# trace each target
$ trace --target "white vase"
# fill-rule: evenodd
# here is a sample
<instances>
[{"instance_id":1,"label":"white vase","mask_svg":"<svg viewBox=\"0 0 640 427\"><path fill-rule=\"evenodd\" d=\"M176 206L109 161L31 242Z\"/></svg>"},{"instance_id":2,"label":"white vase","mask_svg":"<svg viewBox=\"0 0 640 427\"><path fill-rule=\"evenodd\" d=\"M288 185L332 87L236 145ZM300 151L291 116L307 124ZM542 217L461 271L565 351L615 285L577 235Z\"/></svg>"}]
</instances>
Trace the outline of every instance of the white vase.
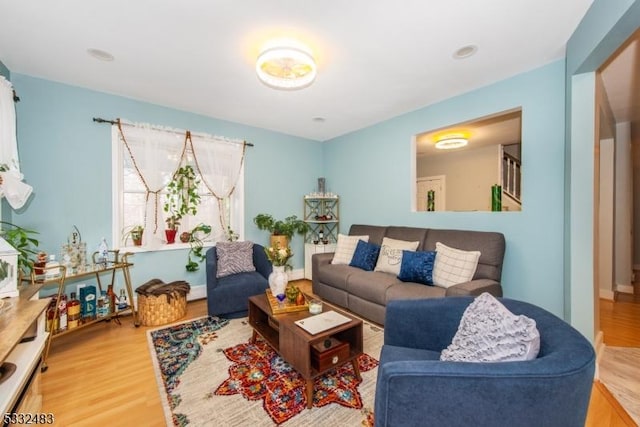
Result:
<instances>
[{"instance_id":1,"label":"white vase","mask_svg":"<svg viewBox=\"0 0 640 427\"><path fill-rule=\"evenodd\" d=\"M275 297L279 294L285 294L285 289L288 283L288 276L285 270L285 266L273 266L273 270L268 279L269 284L272 295Z\"/></svg>"}]
</instances>

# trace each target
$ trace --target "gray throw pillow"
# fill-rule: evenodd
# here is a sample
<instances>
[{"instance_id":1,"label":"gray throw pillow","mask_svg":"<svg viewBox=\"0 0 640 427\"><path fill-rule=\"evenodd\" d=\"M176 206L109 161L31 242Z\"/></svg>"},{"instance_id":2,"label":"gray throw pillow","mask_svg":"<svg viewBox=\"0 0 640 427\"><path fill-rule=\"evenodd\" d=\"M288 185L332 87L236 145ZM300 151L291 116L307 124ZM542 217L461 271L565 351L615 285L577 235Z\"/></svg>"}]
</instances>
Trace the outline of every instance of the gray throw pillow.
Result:
<instances>
[{"instance_id":1,"label":"gray throw pillow","mask_svg":"<svg viewBox=\"0 0 640 427\"><path fill-rule=\"evenodd\" d=\"M463 315L457 331L451 343L441 354L440 360L445 361L472 362L491 362L522 361L536 359L540 346L540 336L534 320L523 315L515 315L493 296L485 292L479 296L468 306Z\"/></svg>"},{"instance_id":2,"label":"gray throw pillow","mask_svg":"<svg viewBox=\"0 0 640 427\"><path fill-rule=\"evenodd\" d=\"M253 261L253 242L249 241L243 241L241 242L220 242L216 243L217 262L217 270L216 277L218 278L243 272L251 272L256 271Z\"/></svg>"}]
</instances>

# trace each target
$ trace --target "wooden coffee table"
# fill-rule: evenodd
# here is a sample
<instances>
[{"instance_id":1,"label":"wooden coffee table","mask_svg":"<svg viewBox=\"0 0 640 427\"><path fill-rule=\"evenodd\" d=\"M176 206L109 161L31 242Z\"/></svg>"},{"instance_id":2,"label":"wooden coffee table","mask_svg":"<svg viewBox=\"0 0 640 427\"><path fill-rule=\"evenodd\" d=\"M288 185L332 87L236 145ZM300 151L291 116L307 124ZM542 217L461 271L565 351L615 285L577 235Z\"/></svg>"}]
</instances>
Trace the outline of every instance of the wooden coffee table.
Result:
<instances>
[{"instance_id":1,"label":"wooden coffee table","mask_svg":"<svg viewBox=\"0 0 640 427\"><path fill-rule=\"evenodd\" d=\"M249 297L249 322L253 329L251 342L255 342L258 334L287 362L302 375L306 382L307 408L313 408L313 399L314 379L328 371L346 363L351 363L357 378L361 379L357 358L363 351L363 322L327 303L323 303L323 311L333 310L351 319L351 321L320 333L311 335L293 322L312 316L308 311L302 311L273 315L269 303L265 294ZM327 339L333 343L331 348L324 350L324 344ZM346 349L346 342L348 346L348 353Z\"/></svg>"}]
</instances>

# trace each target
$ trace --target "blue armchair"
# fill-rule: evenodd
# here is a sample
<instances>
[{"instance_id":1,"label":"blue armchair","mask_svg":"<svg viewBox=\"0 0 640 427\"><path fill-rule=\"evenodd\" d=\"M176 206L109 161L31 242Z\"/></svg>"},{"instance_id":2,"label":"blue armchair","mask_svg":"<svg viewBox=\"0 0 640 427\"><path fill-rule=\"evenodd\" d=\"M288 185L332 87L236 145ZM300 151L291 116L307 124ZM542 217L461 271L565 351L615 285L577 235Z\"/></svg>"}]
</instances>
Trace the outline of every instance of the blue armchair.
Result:
<instances>
[{"instance_id":1,"label":"blue armchair","mask_svg":"<svg viewBox=\"0 0 640 427\"><path fill-rule=\"evenodd\" d=\"M221 316L227 318L245 317L248 313L248 297L263 293L269 288L268 277L272 270L272 266L265 254L263 246L253 243L253 261L256 271L239 273L217 278L217 258L216 247L211 247L206 253L207 308L209 316Z\"/></svg>"},{"instance_id":2,"label":"blue armchair","mask_svg":"<svg viewBox=\"0 0 640 427\"><path fill-rule=\"evenodd\" d=\"M534 426L559 427L584 426L595 370L595 353L591 344L574 328L549 312L528 303L506 299L500 300L511 312L535 319L541 338L539 355L535 360L522 362L473 363L467 362L443 362L439 360L440 354L451 342L466 307L473 301L473 297L449 297L440 299L390 301L386 308L385 336L378 371L375 401L375 426Z\"/></svg>"}]
</instances>

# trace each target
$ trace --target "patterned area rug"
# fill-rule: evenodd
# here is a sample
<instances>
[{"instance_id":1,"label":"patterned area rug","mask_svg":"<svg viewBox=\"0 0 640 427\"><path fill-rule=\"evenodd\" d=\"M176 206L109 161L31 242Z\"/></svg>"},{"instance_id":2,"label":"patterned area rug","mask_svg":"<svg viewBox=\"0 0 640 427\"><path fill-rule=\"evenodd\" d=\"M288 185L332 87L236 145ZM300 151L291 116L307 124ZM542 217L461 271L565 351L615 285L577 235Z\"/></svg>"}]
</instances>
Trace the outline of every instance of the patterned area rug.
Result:
<instances>
[{"instance_id":1,"label":"patterned area rug","mask_svg":"<svg viewBox=\"0 0 640 427\"><path fill-rule=\"evenodd\" d=\"M323 425L362 426L372 425L377 362L384 335L382 328L364 323L364 354L358 359L362 381L356 379L350 364L334 370L315 380L313 409L306 409L306 398L303 379L264 342L260 340L253 344L249 342L252 330L244 318L229 320L206 317L148 332L149 345L168 426L203 426L210 425L231 426L251 425L260 426L319 426Z\"/></svg>"}]
</instances>

